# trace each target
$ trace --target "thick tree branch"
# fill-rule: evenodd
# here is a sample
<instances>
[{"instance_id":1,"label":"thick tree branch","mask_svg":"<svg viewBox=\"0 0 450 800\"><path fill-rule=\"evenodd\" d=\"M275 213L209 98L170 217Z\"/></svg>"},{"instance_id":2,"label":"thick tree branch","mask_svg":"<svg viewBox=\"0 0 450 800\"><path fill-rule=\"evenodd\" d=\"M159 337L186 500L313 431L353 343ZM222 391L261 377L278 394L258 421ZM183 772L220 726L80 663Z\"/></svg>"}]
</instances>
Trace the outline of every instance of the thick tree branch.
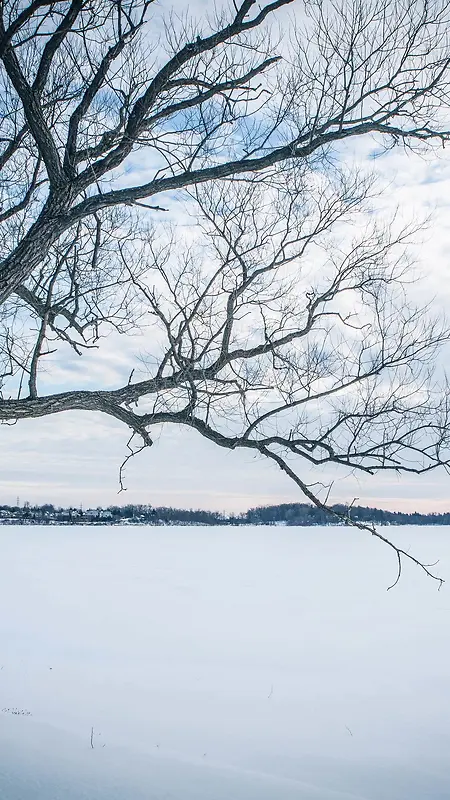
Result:
<instances>
[{"instance_id":1,"label":"thick tree branch","mask_svg":"<svg viewBox=\"0 0 450 800\"><path fill-rule=\"evenodd\" d=\"M376 133L405 140L414 139L425 141L435 139L444 143L450 140L450 131L437 131L425 129L404 130L392 126L375 123L366 123L362 125L356 124L340 131L334 131L315 137L311 142L309 134L293 141L287 145L275 149L263 156L256 158L244 158L202 169L185 172L165 178L155 179L143 185L107 192L90 197L72 208L68 214L68 224L72 224L77 220L105 208L151 197L157 194L209 182L213 180L222 180L230 177L263 171L289 160L306 159L319 150L346 138Z\"/></svg>"},{"instance_id":2,"label":"thick tree branch","mask_svg":"<svg viewBox=\"0 0 450 800\"><path fill-rule=\"evenodd\" d=\"M57 148L52 136L50 129L45 120L42 109L32 88L26 80L14 50L8 45L3 55L3 64L10 80L22 102L25 117L30 131L37 145L41 157L46 166L50 182L56 187L61 185L63 181L62 168ZM5 34L3 23L0 18L0 37Z\"/></svg>"}]
</instances>

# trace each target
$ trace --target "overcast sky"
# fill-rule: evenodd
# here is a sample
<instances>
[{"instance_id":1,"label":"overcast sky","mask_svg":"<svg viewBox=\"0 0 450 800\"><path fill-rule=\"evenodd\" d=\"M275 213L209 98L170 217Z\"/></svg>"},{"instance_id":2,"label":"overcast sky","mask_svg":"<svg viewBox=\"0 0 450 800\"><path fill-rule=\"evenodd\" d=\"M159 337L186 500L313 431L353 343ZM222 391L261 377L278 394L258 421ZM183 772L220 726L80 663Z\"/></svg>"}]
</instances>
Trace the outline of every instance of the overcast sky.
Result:
<instances>
[{"instance_id":1,"label":"overcast sky","mask_svg":"<svg viewBox=\"0 0 450 800\"><path fill-rule=\"evenodd\" d=\"M153 447L142 453L130 463L126 476L127 491L118 496L118 469L126 453L127 429L102 415L76 412L0 428L0 502L51 502L59 504L90 505L133 502L238 511L261 504L304 500L296 488L273 466L246 453L221 450L192 432L167 428L160 430ZM388 187L386 195L386 211L398 205L406 216L422 218L432 212L432 223L417 254L424 277L421 284L411 290L427 298L435 297L436 309L445 310L450 301L450 216L450 157L445 150L425 158L395 150L373 161L375 144L367 141L352 143L353 151L346 154L346 158L370 161ZM360 504L375 505L391 509L433 511L450 509L450 480L444 472L429 473L422 478L380 476L362 480L350 475L325 471L315 480L334 480L332 501L349 501L358 496ZM131 339L112 337L104 341L100 353L89 352L81 359L66 350L63 363L54 364L45 383L46 391L74 387L80 375L87 389L119 386L127 379L140 353L152 347L147 334ZM197 8L205 8L205 3L198 1ZM312 479L307 470L301 477ZM444 362L450 355L450 350L444 356Z\"/></svg>"}]
</instances>

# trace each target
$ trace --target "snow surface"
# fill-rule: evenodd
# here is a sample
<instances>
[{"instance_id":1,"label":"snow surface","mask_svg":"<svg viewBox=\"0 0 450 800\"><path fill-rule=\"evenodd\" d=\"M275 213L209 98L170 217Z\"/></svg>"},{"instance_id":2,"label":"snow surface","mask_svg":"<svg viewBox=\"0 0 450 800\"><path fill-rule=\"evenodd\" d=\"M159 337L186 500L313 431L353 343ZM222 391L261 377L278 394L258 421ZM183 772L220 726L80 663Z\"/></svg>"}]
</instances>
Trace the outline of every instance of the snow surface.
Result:
<instances>
[{"instance_id":1,"label":"snow surface","mask_svg":"<svg viewBox=\"0 0 450 800\"><path fill-rule=\"evenodd\" d=\"M449 580L441 590L415 567L406 567L399 587L385 592L395 575L395 559L388 549L365 534L342 528L212 528L6 527L0 528L0 799L10 800L288 800L442 800L450 794L450 528L394 528L384 530L417 555L431 561L440 558L439 572Z\"/></svg>"}]
</instances>

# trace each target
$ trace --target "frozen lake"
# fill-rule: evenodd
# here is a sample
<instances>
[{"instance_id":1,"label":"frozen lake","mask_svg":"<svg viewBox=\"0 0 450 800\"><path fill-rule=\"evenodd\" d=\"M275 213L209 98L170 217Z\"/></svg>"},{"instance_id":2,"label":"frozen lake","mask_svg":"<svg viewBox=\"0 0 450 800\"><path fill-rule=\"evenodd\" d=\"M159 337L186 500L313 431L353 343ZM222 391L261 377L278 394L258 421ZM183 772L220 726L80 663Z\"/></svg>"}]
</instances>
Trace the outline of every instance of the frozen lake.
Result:
<instances>
[{"instance_id":1,"label":"frozen lake","mask_svg":"<svg viewBox=\"0 0 450 800\"><path fill-rule=\"evenodd\" d=\"M386 593L396 574L395 558L383 545L363 533L342 528L207 528L9 527L0 527L1 578L0 601L0 799L12 800L302 800L449 800L450 780L450 528L393 528L385 530L424 560L440 559L439 572L448 581L441 589L416 568L406 564L400 585Z\"/></svg>"}]
</instances>

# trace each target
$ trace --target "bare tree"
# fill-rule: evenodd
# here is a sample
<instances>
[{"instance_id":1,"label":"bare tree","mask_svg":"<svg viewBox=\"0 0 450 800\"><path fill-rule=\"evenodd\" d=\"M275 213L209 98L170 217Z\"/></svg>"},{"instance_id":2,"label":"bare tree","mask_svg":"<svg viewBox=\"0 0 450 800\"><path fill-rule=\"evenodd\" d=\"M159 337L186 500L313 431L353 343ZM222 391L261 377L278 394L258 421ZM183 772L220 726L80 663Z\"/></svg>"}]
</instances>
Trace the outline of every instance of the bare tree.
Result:
<instances>
[{"instance_id":1,"label":"bare tree","mask_svg":"<svg viewBox=\"0 0 450 800\"><path fill-rule=\"evenodd\" d=\"M408 302L405 288L410 270L406 247L414 230L386 224L367 226L363 216L372 191L370 179L337 167L339 143L351 137L376 136L381 146L420 149L446 143L450 135L444 123L450 76L450 3L443 0L395 0L234 2L206 21L153 17L153 0L82 0L24 3L13 0L1 4L0 35L1 82L0 159L0 421L11 422L73 409L103 411L131 428L130 453L152 444L150 428L167 423L187 425L222 447L250 449L278 465L317 506L328 502L301 478L302 464L339 466L371 474L379 470L420 473L448 464L448 393L434 383L432 364L437 349L449 339L448 329ZM113 328L122 334L134 330L150 317L155 323L153 352L138 380L133 368L128 383L113 390L80 390L41 396L38 375L48 353L66 345L80 354ZM273 23L289 4L299 20L293 37L274 36ZM176 226L174 208L182 201L196 224L188 238ZM404 556L432 575L429 567L395 546L369 525L366 529L396 549L400 576ZM172 228L159 221L168 209Z\"/></svg>"}]
</instances>

